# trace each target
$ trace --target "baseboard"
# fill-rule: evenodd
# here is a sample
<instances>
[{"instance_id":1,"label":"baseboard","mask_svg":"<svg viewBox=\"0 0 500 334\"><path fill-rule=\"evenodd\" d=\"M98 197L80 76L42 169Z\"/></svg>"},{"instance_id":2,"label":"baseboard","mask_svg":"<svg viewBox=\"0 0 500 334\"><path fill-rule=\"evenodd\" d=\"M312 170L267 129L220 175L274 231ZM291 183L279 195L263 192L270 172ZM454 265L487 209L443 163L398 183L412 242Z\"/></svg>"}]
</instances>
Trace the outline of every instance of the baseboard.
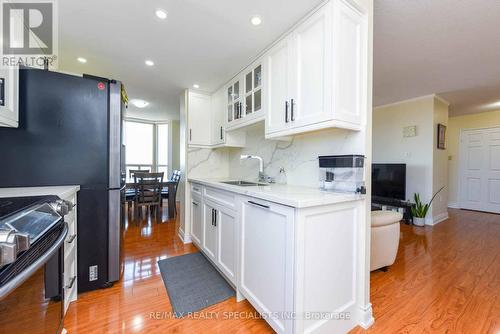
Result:
<instances>
[{"instance_id":1,"label":"baseboard","mask_svg":"<svg viewBox=\"0 0 500 334\"><path fill-rule=\"evenodd\" d=\"M459 203L457 202L451 202L453 203L448 203L448 206L449 208L460 209Z\"/></svg>"},{"instance_id":2,"label":"baseboard","mask_svg":"<svg viewBox=\"0 0 500 334\"><path fill-rule=\"evenodd\" d=\"M372 306L370 302L369 304L364 307L360 307L362 313L361 314L359 326L360 326L364 329L367 329L372 326L374 322L374 318L372 312Z\"/></svg>"},{"instance_id":3,"label":"baseboard","mask_svg":"<svg viewBox=\"0 0 500 334\"><path fill-rule=\"evenodd\" d=\"M431 218L432 219L426 219L426 220L425 224L428 225L433 226L448 219L449 217L448 212L445 212L443 213Z\"/></svg>"},{"instance_id":4,"label":"baseboard","mask_svg":"<svg viewBox=\"0 0 500 334\"><path fill-rule=\"evenodd\" d=\"M178 236L184 244L192 243L192 241L190 235L187 235L185 234L183 229L179 228L178 231Z\"/></svg>"}]
</instances>

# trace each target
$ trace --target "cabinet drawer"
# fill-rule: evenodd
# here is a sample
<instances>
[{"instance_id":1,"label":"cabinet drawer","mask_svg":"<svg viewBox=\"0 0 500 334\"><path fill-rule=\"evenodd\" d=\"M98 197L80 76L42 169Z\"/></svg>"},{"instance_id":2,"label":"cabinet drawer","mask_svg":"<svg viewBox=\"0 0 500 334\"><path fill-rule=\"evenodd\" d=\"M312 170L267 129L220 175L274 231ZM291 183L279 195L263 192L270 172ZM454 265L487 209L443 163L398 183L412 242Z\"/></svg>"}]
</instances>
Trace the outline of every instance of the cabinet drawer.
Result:
<instances>
[{"instance_id":1,"label":"cabinet drawer","mask_svg":"<svg viewBox=\"0 0 500 334\"><path fill-rule=\"evenodd\" d=\"M77 296L77 279L76 256L76 247L72 247L68 252L65 248L64 265L64 278L63 282L64 294L64 312L66 312L69 306L69 302L76 300Z\"/></svg>"},{"instance_id":2,"label":"cabinet drawer","mask_svg":"<svg viewBox=\"0 0 500 334\"><path fill-rule=\"evenodd\" d=\"M201 185L193 183L192 185L191 183L191 192L200 196L202 195L202 191L203 187Z\"/></svg>"},{"instance_id":3,"label":"cabinet drawer","mask_svg":"<svg viewBox=\"0 0 500 334\"><path fill-rule=\"evenodd\" d=\"M236 199L234 194L230 192L220 190L208 187L207 186L204 190L204 198L211 200L219 204L231 209L235 209L236 207L236 202L235 204Z\"/></svg>"}]
</instances>

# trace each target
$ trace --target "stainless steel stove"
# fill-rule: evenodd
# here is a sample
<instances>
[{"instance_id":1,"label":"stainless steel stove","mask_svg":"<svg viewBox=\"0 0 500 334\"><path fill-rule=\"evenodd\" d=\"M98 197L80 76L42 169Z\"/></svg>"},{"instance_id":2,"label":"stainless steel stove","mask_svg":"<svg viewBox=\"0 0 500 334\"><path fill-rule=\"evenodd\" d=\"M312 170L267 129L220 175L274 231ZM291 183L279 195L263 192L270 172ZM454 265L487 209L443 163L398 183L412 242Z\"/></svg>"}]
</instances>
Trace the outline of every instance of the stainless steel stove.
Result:
<instances>
[{"instance_id":1,"label":"stainless steel stove","mask_svg":"<svg viewBox=\"0 0 500 334\"><path fill-rule=\"evenodd\" d=\"M64 221L64 217L72 208L70 203L59 199L57 196L38 196L32 197L0 198L0 333L14 332L19 333L59 333L62 328L63 272L64 268L62 246L67 234L67 227Z\"/></svg>"}]
</instances>

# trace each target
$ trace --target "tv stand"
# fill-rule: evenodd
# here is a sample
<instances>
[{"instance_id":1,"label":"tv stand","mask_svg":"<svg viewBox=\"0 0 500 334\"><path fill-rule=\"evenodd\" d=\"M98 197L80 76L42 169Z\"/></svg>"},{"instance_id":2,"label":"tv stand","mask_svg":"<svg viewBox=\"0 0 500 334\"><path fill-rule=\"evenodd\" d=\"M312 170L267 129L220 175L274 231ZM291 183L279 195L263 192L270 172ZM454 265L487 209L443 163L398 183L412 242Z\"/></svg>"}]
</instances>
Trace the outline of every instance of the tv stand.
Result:
<instances>
[{"instance_id":1,"label":"tv stand","mask_svg":"<svg viewBox=\"0 0 500 334\"><path fill-rule=\"evenodd\" d=\"M386 209L384 210L398 211L403 214L403 219L406 224L412 224L413 218L411 212L411 208L415 204L408 201L406 201L390 198L374 197L372 199L372 210L381 210Z\"/></svg>"}]
</instances>

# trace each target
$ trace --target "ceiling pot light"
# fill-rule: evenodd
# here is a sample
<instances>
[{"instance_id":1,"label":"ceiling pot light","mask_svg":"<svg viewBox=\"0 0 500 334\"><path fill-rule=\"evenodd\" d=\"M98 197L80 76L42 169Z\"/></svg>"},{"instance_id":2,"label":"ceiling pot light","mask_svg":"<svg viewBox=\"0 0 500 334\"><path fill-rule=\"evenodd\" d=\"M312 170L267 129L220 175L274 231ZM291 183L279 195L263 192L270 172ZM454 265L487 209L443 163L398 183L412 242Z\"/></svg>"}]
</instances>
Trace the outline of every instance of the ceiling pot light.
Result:
<instances>
[{"instance_id":1,"label":"ceiling pot light","mask_svg":"<svg viewBox=\"0 0 500 334\"><path fill-rule=\"evenodd\" d=\"M149 104L150 103L144 100L138 99L133 99L129 101L132 104L136 107L141 109L147 107Z\"/></svg>"},{"instance_id":2,"label":"ceiling pot light","mask_svg":"<svg viewBox=\"0 0 500 334\"><path fill-rule=\"evenodd\" d=\"M78 62L83 63L87 63L87 59L86 59L82 57L78 57L77 60Z\"/></svg>"},{"instance_id":3,"label":"ceiling pot light","mask_svg":"<svg viewBox=\"0 0 500 334\"><path fill-rule=\"evenodd\" d=\"M151 60L146 60L145 63L147 66L154 66L154 62Z\"/></svg>"},{"instance_id":4,"label":"ceiling pot light","mask_svg":"<svg viewBox=\"0 0 500 334\"><path fill-rule=\"evenodd\" d=\"M252 25L257 26L261 24L262 22L262 20L260 16L256 15L254 15L253 17L252 15L250 22L251 20Z\"/></svg>"},{"instance_id":5,"label":"ceiling pot light","mask_svg":"<svg viewBox=\"0 0 500 334\"><path fill-rule=\"evenodd\" d=\"M167 18L167 12L161 9L157 9L155 13L158 18L163 20Z\"/></svg>"},{"instance_id":6,"label":"ceiling pot light","mask_svg":"<svg viewBox=\"0 0 500 334\"><path fill-rule=\"evenodd\" d=\"M193 88L197 89L201 87L197 84L193 84Z\"/></svg>"}]
</instances>

